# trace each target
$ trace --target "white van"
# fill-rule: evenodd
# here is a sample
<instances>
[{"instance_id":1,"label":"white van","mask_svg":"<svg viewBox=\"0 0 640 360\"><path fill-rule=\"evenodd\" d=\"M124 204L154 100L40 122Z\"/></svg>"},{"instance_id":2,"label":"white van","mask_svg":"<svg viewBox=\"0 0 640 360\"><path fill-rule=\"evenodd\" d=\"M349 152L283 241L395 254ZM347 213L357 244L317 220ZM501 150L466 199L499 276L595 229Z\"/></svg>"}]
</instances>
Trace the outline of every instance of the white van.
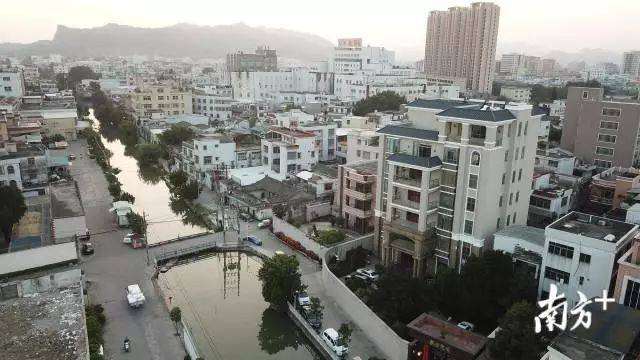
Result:
<instances>
[{"instance_id":1,"label":"white van","mask_svg":"<svg viewBox=\"0 0 640 360\"><path fill-rule=\"evenodd\" d=\"M348 351L348 347L339 344L339 334L335 329L331 328L327 328L327 329L323 331L322 336L323 339L327 344L336 354L336 355L341 356L345 355Z\"/></svg>"}]
</instances>

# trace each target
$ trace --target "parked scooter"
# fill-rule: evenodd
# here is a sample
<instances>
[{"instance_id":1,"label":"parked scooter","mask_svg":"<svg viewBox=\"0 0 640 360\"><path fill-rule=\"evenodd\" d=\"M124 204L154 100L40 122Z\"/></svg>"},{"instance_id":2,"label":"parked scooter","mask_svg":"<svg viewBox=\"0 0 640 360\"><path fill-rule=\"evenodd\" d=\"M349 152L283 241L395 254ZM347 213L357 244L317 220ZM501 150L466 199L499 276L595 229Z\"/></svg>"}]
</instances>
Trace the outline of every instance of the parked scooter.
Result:
<instances>
[{"instance_id":1,"label":"parked scooter","mask_svg":"<svg viewBox=\"0 0 640 360\"><path fill-rule=\"evenodd\" d=\"M130 348L130 341L127 336L126 338L125 336L123 347L124 352L129 352Z\"/></svg>"}]
</instances>

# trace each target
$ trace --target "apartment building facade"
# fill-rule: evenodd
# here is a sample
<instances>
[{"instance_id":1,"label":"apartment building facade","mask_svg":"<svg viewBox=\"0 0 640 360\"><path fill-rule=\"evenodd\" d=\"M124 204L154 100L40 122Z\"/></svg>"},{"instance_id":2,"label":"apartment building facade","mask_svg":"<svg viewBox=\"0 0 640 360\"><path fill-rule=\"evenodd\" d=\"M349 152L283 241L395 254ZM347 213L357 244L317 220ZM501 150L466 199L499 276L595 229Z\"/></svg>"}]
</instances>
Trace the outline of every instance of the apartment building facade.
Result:
<instances>
[{"instance_id":1,"label":"apartment building facade","mask_svg":"<svg viewBox=\"0 0 640 360\"><path fill-rule=\"evenodd\" d=\"M548 226L545 230L545 244L541 274L538 291L540 298L544 299L548 297L549 288L552 283L556 285L560 293L564 293L570 306L574 306L579 300L577 291L581 291L588 298L602 296L603 291L614 291L619 258L630 249L632 241L638 232L638 226L610 219L577 212L571 212Z\"/></svg>"},{"instance_id":2,"label":"apartment building facade","mask_svg":"<svg viewBox=\"0 0 640 360\"><path fill-rule=\"evenodd\" d=\"M329 71L337 74L344 73L352 73L363 70L368 70L380 74L389 74L393 67L395 60L395 52L388 50L382 47L363 46L361 38L352 38L348 39L338 39L338 46L334 48L329 63Z\"/></svg>"},{"instance_id":3,"label":"apartment building facade","mask_svg":"<svg viewBox=\"0 0 640 360\"><path fill-rule=\"evenodd\" d=\"M640 310L640 240L637 235L633 240L630 249L620 257L617 261L619 267L618 269L613 297L615 298L618 303L635 309Z\"/></svg>"},{"instance_id":4,"label":"apartment building facade","mask_svg":"<svg viewBox=\"0 0 640 360\"><path fill-rule=\"evenodd\" d=\"M269 168L274 178L278 180L283 180L303 170L311 170L318 162L318 154L320 147L316 145L316 134L293 128L271 127L265 135L265 138L261 139L262 153L262 165Z\"/></svg>"},{"instance_id":5,"label":"apartment building facade","mask_svg":"<svg viewBox=\"0 0 640 360\"><path fill-rule=\"evenodd\" d=\"M272 72L235 72L231 73L231 83L233 90L233 98L237 100L252 101L262 100L275 102L280 98L282 93L287 93L296 92L300 93L333 94L333 73L314 72L301 69L288 71Z\"/></svg>"},{"instance_id":6,"label":"apartment building facade","mask_svg":"<svg viewBox=\"0 0 640 360\"><path fill-rule=\"evenodd\" d=\"M371 161L360 161L339 166L338 173L337 186L335 190L335 196L334 205L336 214L344 220L343 225L349 229L357 232L361 234L365 234L373 232L375 228L375 218L374 214L376 197L375 193L376 189L376 185L378 161L375 160Z\"/></svg>"},{"instance_id":7,"label":"apartment building facade","mask_svg":"<svg viewBox=\"0 0 640 360\"><path fill-rule=\"evenodd\" d=\"M640 102L610 100L604 98L604 88L570 87L568 93L561 142L561 148L571 151L580 160L588 164L592 164L600 168L640 166Z\"/></svg>"},{"instance_id":8,"label":"apartment building facade","mask_svg":"<svg viewBox=\"0 0 640 360\"><path fill-rule=\"evenodd\" d=\"M485 240L498 229L515 224L526 224L537 136L536 129L541 115L534 114L531 105L507 106L501 109L480 101L417 100L407 105L410 126L389 125L379 130L381 154L379 160L376 217L375 247L387 265L395 263L407 268L416 278L435 273L442 267L460 269L470 254L478 254L485 245Z\"/></svg>"},{"instance_id":9,"label":"apartment building facade","mask_svg":"<svg viewBox=\"0 0 640 360\"><path fill-rule=\"evenodd\" d=\"M182 142L182 151L178 159L179 167L184 171L188 173L190 177L204 183L207 171L236 167L236 145L233 140L223 135L216 133L203 133L190 141Z\"/></svg>"},{"instance_id":10,"label":"apartment building facade","mask_svg":"<svg viewBox=\"0 0 640 360\"><path fill-rule=\"evenodd\" d=\"M192 98L193 104L193 113L210 117L211 119L220 120L226 120L231 118L232 114L232 108L234 101L232 97L232 88L228 86L220 89L216 89L217 91L194 90Z\"/></svg>"},{"instance_id":11,"label":"apartment building facade","mask_svg":"<svg viewBox=\"0 0 640 360\"><path fill-rule=\"evenodd\" d=\"M426 42L425 47L425 70L428 76L443 76L457 78L466 78L466 88L481 93L491 93L494 74L496 48L500 11L500 7L492 3L476 2L467 7L452 7L445 11L431 11L428 18Z\"/></svg>"},{"instance_id":12,"label":"apartment building facade","mask_svg":"<svg viewBox=\"0 0 640 360\"><path fill-rule=\"evenodd\" d=\"M249 72L260 71L273 72L278 71L276 50L265 47L258 47L254 54L241 52L227 54L226 61L226 65L228 73L235 72Z\"/></svg>"},{"instance_id":13,"label":"apartment building facade","mask_svg":"<svg viewBox=\"0 0 640 360\"><path fill-rule=\"evenodd\" d=\"M138 117L148 117L155 112L160 112L164 115L172 115L193 114L192 93L183 89L169 86L149 86L147 87L139 88L129 93L132 108Z\"/></svg>"},{"instance_id":14,"label":"apartment building facade","mask_svg":"<svg viewBox=\"0 0 640 360\"><path fill-rule=\"evenodd\" d=\"M529 103L531 95L531 90L529 87L515 86L502 86L500 90L500 95L505 97L511 101L526 103Z\"/></svg>"},{"instance_id":15,"label":"apartment building facade","mask_svg":"<svg viewBox=\"0 0 640 360\"><path fill-rule=\"evenodd\" d=\"M621 73L631 76L633 78L640 78L640 51L631 51L623 53Z\"/></svg>"}]
</instances>

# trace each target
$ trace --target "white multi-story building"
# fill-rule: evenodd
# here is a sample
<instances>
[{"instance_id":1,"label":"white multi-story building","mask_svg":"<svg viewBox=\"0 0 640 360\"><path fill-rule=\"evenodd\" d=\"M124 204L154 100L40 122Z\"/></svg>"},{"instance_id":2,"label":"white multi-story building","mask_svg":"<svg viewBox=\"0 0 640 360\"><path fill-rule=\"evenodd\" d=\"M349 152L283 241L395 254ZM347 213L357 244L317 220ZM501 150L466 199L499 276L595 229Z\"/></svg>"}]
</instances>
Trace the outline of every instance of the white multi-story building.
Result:
<instances>
[{"instance_id":1,"label":"white multi-story building","mask_svg":"<svg viewBox=\"0 0 640 360\"><path fill-rule=\"evenodd\" d=\"M362 46L362 38L354 38L350 39L338 39L338 46L333 49L332 55L329 61L329 68L332 73L350 73L362 70L369 70L381 74L387 74L391 72L395 61L395 52L386 49L382 47Z\"/></svg>"},{"instance_id":2,"label":"white multi-story building","mask_svg":"<svg viewBox=\"0 0 640 360\"><path fill-rule=\"evenodd\" d=\"M213 170L222 169L226 167L232 168L236 168L236 145L234 141L227 136L216 133L208 133L204 132L191 141L182 143L182 153L178 160L180 168L189 174L191 178L195 179L201 182L205 180L206 172Z\"/></svg>"},{"instance_id":3,"label":"white multi-story building","mask_svg":"<svg viewBox=\"0 0 640 360\"><path fill-rule=\"evenodd\" d=\"M530 105L507 105L480 101L420 100L407 104L409 126L390 125L378 130L380 149L376 216L380 219L376 223L375 249L387 265L394 263L409 268L417 278L427 273L434 274L440 265L460 269L468 256L481 252L486 241L496 230L510 225L526 223L537 139L537 129L540 115L536 115Z\"/></svg>"},{"instance_id":4,"label":"white multi-story building","mask_svg":"<svg viewBox=\"0 0 640 360\"><path fill-rule=\"evenodd\" d=\"M638 234L638 226L606 218L575 212L571 212L548 226L545 230L545 249L543 255L542 270L538 289L539 297L543 299L548 297L550 284L556 284L560 293L564 293L570 307L576 305L579 299L577 291L581 291L588 298L599 297L614 287L616 279L617 260L630 248L633 238Z\"/></svg>"},{"instance_id":5,"label":"white multi-story building","mask_svg":"<svg viewBox=\"0 0 640 360\"><path fill-rule=\"evenodd\" d=\"M529 87L517 86L502 86L500 91L500 95L505 97L511 101L519 102L524 103L529 103L531 95L531 90Z\"/></svg>"},{"instance_id":6,"label":"white multi-story building","mask_svg":"<svg viewBox=\"0 0 640 360\"><path fill-rule=\"evenodd\" d=\"M358 101L386 91L390 91L402 96L406 97L409 102L419 97L446 98L459 98L460 87L455 85L430 85L428 80L424 78L411 78L399 75L388 75L376 74L370 71L357 71L357 72L346 74L336 74L334 82L334 93L336 97L342 100Z\"/></svg>"},{"instance_id":7,"label":"white multi-story building","mask_svg":"<svg viewBox=\"0 0 640 360\"><path fill-rule=\"evenodd\" d=\"M575 167L576 159L574 155L568 151L557 148L553 148L546 151L539 151L536 153L535 166L538 168L559 174L572 175Z\"/></svg>"},{"instance_id":8,"label":"white multi-story building","mask_svg":"<svg viewBox=\"0 0 640 360\"><path fill-rule=\"evenodd\" d=\"M358 161L378 160L380 152L379 139L380 136L373 130L366 130L352 129L347 135L346 163L349 164Z\"/></svg>"},{"instance_id":9,"label":"white multi-story building","mask_svg":"<svg viewBox=\"0 0 640 360\"><path fill-rule=\"evenodd\" d=\"M567 214L571 209L574 203L574 199L573 188L558 185L551 182L552 173L548 172L543 172L534 174L533 187L534 188L529 200L529 206L528 225L539 227L544 227L559 218Z\"/></svg>"},{"instance_id":10,"label":"white multi-story building","mask_svg":"<svg viewBox=\"0 0 640 360\"><path fill-rule=\"evenodd\" d=\"M252 101L265 100L275 102L279 97L281 93L288 92L327 94L333 94L333 73L322 73L314 72L303 69L296 69L291 71L271 72L235 72L231 73L231 83L233 91L233 98L237 100Z\"/></svg>"},{"instance_id":11,"label":"white multi-story building","mask_svg":"<svg viewBox=\"0 0 640 360\"><path fill-rule=\"evenodd\" d=\"M6 186L15 185L19 189L23 189L20 167L20 158L15 156L15 154L8 153L4 152L4 154L0 153L0 186Z\"/></svg>"},{"instance_id":12,"label":"white multi-story building","mask_svg":"<svg viewBox=\"0 0 640 360\"><path fill-rule=\"evenodd\" d=\"M0 69L0 97L12 97L19 98L23 96L25 92L25 84L23 75L21 71L17 69L13 68L11 69Z\"/></svg>"},{"instance_id":13,"label":"white multi-story building","mask_svg":"<svg viewBox=\"0 0 640 360\"><path fill-rule=\"evenodd\" d=\"M193 113L207 116L212 119L221 120L226 120L231 118L232 114L232 106L234 103L232 96L232 88L229 86L225 86L217 88L205 90L201 90L197 89L193 91Z\"/></svg>"},{"instance_id":14,"label":"white multi-story building","mask_svg":"<svg viewBox=\"0 0 640 360\"><path fill-rule=\"evenodd\" d=\"M278 180L283 180L292 175L296 174L302 170L311 170L318 161L318 154L320 147L316 145L316 135L313 133L291 128L273 127L267 131L264 139L261 140L262 150L262 165L267 166L270 170L270 176Z\"/></svg>"},{"instance_id":15,"label":"white multi-story building","mask_svg":"<svg viewBox=\"0 0 640 360\"><path fill-rule=\"evenodd\" d=\"M526 70L526 58L525 54L511 53L501 55L500 66L500 73L505 73L514 75L521 74Z\"/></svg>"},{"instance_id":16,"label":"white multi-story building","mask_svg":"<svg viewBox=\"0 0 640 360\"><path fill-rule=\"evenodd\" d=\"M316 145L318 148L319 161L331 161L336 159L336 134L337 124L334 122L309 122L300 125L299 129L309 132L314 133L316 137Z\"/></svg>"},{"instance_id":17,"label":"white multi-story building","mask_svg":"<svg viewBox=\"0 0 640 360\"><path fill-rule=\"evenodd\" d=\"M632 51L623 53L623 56L621 69L621 73L631 76L633 78L640 78L640 51Z\"/></svg>"},{"instance_id":18,"label":"white multi-story building","mask_svg":"<svg viewBox=\"0 0 640 360\"><path fill-rule=\"evenodd\" d=\"M192 93L183 89L166 86L148 86L136 89L128 94L131 101L131 105L137 116L149 116L153 112L160 111L166 115L170 115L193 114Z\"/></svg>"}]
</instances>

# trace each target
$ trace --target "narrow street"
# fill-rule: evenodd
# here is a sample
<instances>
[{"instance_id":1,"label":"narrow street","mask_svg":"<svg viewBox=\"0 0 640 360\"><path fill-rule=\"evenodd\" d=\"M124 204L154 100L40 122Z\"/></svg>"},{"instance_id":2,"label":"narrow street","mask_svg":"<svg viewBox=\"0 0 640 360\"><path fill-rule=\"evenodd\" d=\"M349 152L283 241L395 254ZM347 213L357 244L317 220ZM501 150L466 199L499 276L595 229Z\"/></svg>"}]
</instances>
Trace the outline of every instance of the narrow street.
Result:
<instances>
[{"instance_id":1,"label":"narrow street","mask_svg":"<svg viewBox=\"0 0 640 360\"><path fill-rule=\"evenodd\" d=\"M174 336L175 331L162 300L159 296L151 279L151 268L146 266L146 258L144 250L135 250L122 243L122 239L127 230L118 228L108 210L111 206L111 198L107 190L107 183L101 170L94 160L88 159L85 140L70 142L70 153L76 154L77 159L73 161L72 174L78 185L86 216L87 225L92 234L91 240L95 247L95 255L84 257L82 267L89 285L87 289L91 302L103 304L107 321L104 335L106 359L134 359L138 360L183 359L185 353L178 337ZM135 283L139 284L147 298L146 304L138 309L130 309L125 299L124 287ZM131 353L122 352L122 344L125 336L131 340Z\"/></svg>"}]
</instances>

